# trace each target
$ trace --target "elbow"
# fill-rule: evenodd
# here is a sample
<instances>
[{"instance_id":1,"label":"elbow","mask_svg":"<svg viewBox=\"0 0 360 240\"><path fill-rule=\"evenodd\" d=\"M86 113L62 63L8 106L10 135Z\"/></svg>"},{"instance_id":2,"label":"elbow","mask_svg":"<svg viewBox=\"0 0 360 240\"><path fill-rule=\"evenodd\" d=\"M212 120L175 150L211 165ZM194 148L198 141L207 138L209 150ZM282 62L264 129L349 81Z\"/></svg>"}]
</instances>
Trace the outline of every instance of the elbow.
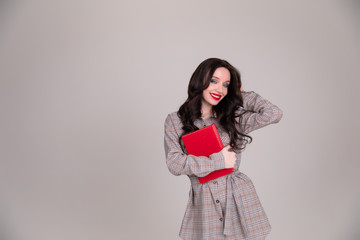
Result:
<instances>
[{"instance_id":1,"label":"elbow","mask_svg":"<svg viewBox=\"0 0 360 240\"><path fill-rule=\"evenodd\" d=\"M283 113L281 109L277 107L272 107L274 108L269 109L261 115L261 118L259 118L259 121L263 122L263 125L265 125L277 123L280 121L283 115Z\"/></svg>"},{"instance_id":2,"label":"elbow","mask_svg":"<svg viewBox=\"0 0 360 240\"><path fill-rule=\"evenodd\" d=\"M263 115L267 116L267 120L269 124L272 124L277 123L281 120L283 115L283 111L281 109L274 105L268 112L266 112L268 113Z\"/></svg>"},{"instance_id":3,"label":"elbow","mask_svg":"<svg viewBox=\"0 0 360 240\"><path fill-rule=\"evenodd\" d=\"M275 119L274 123L276 123L280 122L281 118L282 120L283 115L283 111L279 108L277 108L275 115Z\"/></svg>"},{"instance_id":4,"label":"elbow","mask_svg":"<svg viewBox=\"0 0 360 240\"><path fill-rule=\"evenodd\" d=\"M177 164L173 161L171 159L167 159L167 166L170 173L176 176L180 176L182 172L180 168L179 170L179 166L177 166Z\"/></svg>"},{"instance_id":5,"label":"elbow","mask_svg":"<svg viewBox=\"0 0 360 240\"><path fill-rule=\"evenodd\" d=\"M174 168L168 165L169 172L175 176L179 176L182 174Z\"/></svg>"}]
</instances>

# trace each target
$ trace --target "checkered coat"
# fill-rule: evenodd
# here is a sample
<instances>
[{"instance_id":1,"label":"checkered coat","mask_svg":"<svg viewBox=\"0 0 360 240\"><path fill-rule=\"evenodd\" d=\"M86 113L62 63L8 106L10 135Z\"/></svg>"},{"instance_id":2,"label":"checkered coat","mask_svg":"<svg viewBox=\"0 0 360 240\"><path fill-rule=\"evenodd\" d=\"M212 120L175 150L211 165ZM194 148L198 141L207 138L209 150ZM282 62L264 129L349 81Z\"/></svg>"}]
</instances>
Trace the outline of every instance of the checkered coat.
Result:
<instances>
[{"instance_id":1,"label":"checkered coat","mask_svg":"<svg viewBox=\"0 0 360 240\"><path fill-rule=\"evenodd\" d=\"M165 145L166 161L168 168L173 175L187 175L191 182L191 188L189 194L189 198L185 214L182 223L179 235L183 240L228 240L251 239L265 239L266 235L270 232L271 226L260 202L252 182L247 176L238 171L241 159L241 151L236 152L237 160L234 168L235 172L221 177L201 185L196 177L203 177L213 171L224 168L224 159L221 153L215 153L207 157L197 157L192 155L188 155L183 152L178 140L182 133L182 124L176 112L168 115L165 122ZM243 107L238 111L251 110L244 114L240 121L238 118L238 127L240 131L247 134L252 131L273 123L279 122L282 117L282 112L278 107L254 92L247 92L243 91L242 94L244 101ZM214 116L204 120L200 119L195 121L195 125L200 128L214 123L216 126L224 146L230 144L230 138Z\"/></svg>"}]
</instances>

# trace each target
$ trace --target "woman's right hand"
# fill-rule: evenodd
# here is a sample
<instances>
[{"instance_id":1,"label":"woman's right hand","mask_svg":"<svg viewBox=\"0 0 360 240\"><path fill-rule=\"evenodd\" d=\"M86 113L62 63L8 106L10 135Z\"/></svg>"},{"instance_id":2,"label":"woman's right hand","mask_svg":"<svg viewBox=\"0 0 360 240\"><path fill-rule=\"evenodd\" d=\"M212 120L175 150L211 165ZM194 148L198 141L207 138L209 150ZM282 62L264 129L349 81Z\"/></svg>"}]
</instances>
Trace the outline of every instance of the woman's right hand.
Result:
<instances>
[{"instance_id":1,"label":"woman's right hand","mask_svg":"<svg viewBox=\"0 0 360 240\"><path fill-rule=\"evenodd\" d=\"M233 168L235 166L236 158L236 154L235 152L231 150L231 146L229 145L225 147L221 150L222 155L223 154L225 162L225 168Z\"/></svg>"}]
</instances>

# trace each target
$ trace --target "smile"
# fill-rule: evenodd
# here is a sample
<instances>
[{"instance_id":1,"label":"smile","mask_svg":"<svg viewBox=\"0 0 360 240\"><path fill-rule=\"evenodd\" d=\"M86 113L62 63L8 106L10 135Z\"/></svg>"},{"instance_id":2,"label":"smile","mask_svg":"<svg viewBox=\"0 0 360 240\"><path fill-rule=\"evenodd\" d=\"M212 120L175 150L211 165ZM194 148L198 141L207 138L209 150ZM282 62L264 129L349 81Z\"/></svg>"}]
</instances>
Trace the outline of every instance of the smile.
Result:
<instances>
[{"instance_id":1,"label":"smile","mask_svg":"<svg viewBox=\"0 0 360 240\"><path fill-rule=\"evenodd\" d=\"M217 101L219 101L221 99L221 95L213 93L210 93L210 94L214 100L215 99Z\"/></svg>"}]
</instances>

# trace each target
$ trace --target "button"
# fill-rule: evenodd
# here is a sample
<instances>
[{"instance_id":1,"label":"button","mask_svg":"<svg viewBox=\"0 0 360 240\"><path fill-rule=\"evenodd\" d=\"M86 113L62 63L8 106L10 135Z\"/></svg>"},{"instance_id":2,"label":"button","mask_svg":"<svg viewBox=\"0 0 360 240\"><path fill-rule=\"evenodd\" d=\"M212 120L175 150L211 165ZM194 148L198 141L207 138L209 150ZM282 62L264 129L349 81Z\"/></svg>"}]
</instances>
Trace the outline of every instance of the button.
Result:
<instances>
[{"instance_id":1,"label":"button","mask_svg":"<svg viewBox=\"0 0 360 240\"><path fill-rule=\"evenodd\" d=\"M220 203L220 201L218 200L216 200L216 203Z\"/></svg>"},{"instance_id":2,"label":"button","mask_svg":"<svg viewBox=\"0 0 360 240\"><path fill-rule=\"evenodd\" d=\"M218 182L216 181L212 182L215 184Z\"/></svg>"},{"instance_id":3,"label":"button","mask_svg":"<svg viewBox=\"0 0 360 240\"><path fill-rule=\"evenodd\" d=\"M223 221L223 218L218 219L221 221Z\"/></svg>"}]
</instances>

